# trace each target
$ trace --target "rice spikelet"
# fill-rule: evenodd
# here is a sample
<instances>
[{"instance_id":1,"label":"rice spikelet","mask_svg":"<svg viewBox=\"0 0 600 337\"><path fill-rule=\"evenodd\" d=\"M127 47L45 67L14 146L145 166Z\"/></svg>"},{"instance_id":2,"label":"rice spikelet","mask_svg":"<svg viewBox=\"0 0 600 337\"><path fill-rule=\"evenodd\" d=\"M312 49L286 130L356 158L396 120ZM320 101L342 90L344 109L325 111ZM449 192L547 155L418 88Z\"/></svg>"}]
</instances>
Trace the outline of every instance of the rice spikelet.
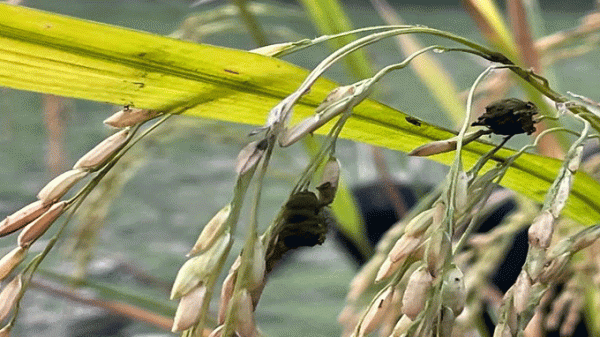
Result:
<instances>
[{"instance_id":1,"label":"rice spikelet","mask_svg":"<svg viewBox=\"0 0 600 337\"><path fill-rule=\"evenodd\" d=\"M22 228L29 223L37 218L49 209L51 205L49 204L45 204L41 199L22 208L16 212L4 219L0 224L0 236L4 236L12 233Z\"/></svg>"},{"instance_id":2,"label":"rice spikelet","mask_svg":"<svg viewBox=\"0 0 600 337\"><path fill-rule=\"evenodd\" d=\"M22 261L26 254L27 250L19 246L18 246L12 250L1 259L0 260L0 281L5 279Z\"/></svg>"},{"instance_id":3,"label":"rice spikelet","mask_svg":"<svg viewBox=\"0 0 600 337\"><path fill-rule=\"evenodd\" d=\"M53 223L63 212L66 205L66 200L52 205L52 207L38 218L25 227L18 237L18 242L19 246L25 248L29 247L32 243L45 233L47 230Z\"/></svg>"},{"instance_id":4,"label":"rice spikelet","mask_svg":"<svg viewBox=\"0 0 600 337\"><path fill-rule=\"evenodd\" d=\"M110 136L101 142L79 159L75 164L73 168L75 169L92 170L98 168L108 161L109 158L113 155L126 143L129 133L129 129L125 129Z\"/></svg>"}]
</instances>

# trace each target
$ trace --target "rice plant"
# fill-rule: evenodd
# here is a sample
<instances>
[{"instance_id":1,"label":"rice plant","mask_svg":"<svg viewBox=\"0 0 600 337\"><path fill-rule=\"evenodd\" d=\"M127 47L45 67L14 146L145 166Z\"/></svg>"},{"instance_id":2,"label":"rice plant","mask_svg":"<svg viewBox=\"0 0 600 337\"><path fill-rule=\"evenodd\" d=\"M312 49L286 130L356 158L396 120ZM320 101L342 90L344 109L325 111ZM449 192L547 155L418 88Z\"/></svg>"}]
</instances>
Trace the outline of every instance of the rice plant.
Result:
<instances>
[{"instance_id":1,"label":"rice plant","mask_svg":"<svg viewBox=\"0 0 600 337\"><path fill-rule=\"evenodd\" d=\"M345 138L431 158L449 165L447 177L384 235L350 285L345 307L338 318L345 336L367 336L377 332L382 336L529 336L533 321L544 321L548 327L559 327L563 335L571 334L585 303L597 306L597 262L580 252L600 238L599 184L591 176L599 165L583 159L583 149L598 137L600 103L576 93L561 94L551 81L524 64L507 44L490 47L441 29L398 23L357 29L242 51L190 43L3 4L0 34L8 42L0 50L3 67L0 84L16 88L110 102L124 107L103 122L116 131L79 158L69 170L55 177L38 192L36 200L0 221L0 235L15 239L14 247L0 261L0 279L5 280L0 295L0 334L7 337L18 319L22 299L42 263L65 234L73 214L90 211L85 199L102 192L110 174L125 174L118 169L126 153L157 133L167 121L185 114L255 125L231 169L237 176L230 188L232 197L204 226L173 281L170 298L178 304L170 324L171 330L184 336L262 336L254 316L260 314L259 300L277 263L291 250L322 244L341 212L334 205L343 188L340 178L344 162L338 159L338 140ZM390 74L425 65L418 61L450 53L463 55L466 62L482 62L486 66L467 91L457 133L373 101L373 93ZM323 79L326 70L381 40L433 36L437 43L412 49L406 56L373 72L357 71L358 80L342 85ZM264 230L260 230L261 199L268 185L273 158L297 142L312 143L316 134L322 135L309 160ZM529 247L521 273L508 291L491 300L489 276L509 247L507 240L522 228L528 228ZM517 210L490 232L475 232L491 203L490 198L499 185L518 191ZM340 44L309 72L276 59L326 42ZM476 94L501 75L520 81L528 98L504 97L487 103ZM559 160L531 153L548 137L556 140L565 148ZM250 27L255 26L253 14L243 2L236 8ZM43 236L49 237L39 254L28 251ZM527 143L515 150L505 146L515 136ZM585 36L593 35L598 26L596 13ZM173 36L192 36L187 24ZM169 54L151 53L154 45L162 45ZM242 250L234 251L234 239L243 236ZM484 315L491 316L493 332L482 323ZM494 21L484 19L488 13L479 8L483 25ZM90 88L84 75L100 82ZM265 41L264 33L254 30L257 41ZM233 265L226 265L229 256L238 256ZM213 58L189 57L202 52ZM591 317L590 331L599 331ZM474 8L488 2L469 2ZM63 79L49 84L47 78ZM558 296L550 296L561 285Z\"/></svg>"}]
</instances>

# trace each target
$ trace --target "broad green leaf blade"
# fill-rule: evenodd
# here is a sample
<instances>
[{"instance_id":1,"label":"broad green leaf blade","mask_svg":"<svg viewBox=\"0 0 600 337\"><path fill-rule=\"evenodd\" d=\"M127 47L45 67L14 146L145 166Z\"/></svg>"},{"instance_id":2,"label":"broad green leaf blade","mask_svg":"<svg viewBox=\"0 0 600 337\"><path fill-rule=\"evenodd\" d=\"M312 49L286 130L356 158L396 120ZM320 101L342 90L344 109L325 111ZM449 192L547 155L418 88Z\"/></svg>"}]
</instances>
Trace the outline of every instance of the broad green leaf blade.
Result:
<instances>
[{"instance_id":1,"label":"broad green leaf blade","mask_svg":"<svg viewBox=\"0 0 600 337\"><path fill-rule=\"evenodd\" d=\"M289 67L282 68L281 76L273 77L267 70L280 67L281 61L242 52L184 42L154 35L55 15L20 7L0 5L0 56L3 66L0 70L4 85L18 88L123 105L130 104L141 107L158 109L187 104L191 101L196 104L225 99L235 92L246 92L251 100L244 102L226 101L227 106L238 105L247 111L251 101L270 100L268 104L274 103L294 89L297 83L303 79L305 73Z\"/></svg>"},{"instance_id":2,"label":"broad green leaf blade","mask_svg":"<svg viewBox=\"0 0 600 337\"><path fill-rule=\"evenodd\" d=\"M307 71L279 60L242 51L189 43L154 35L3 4L0 7L0 85L25 90L35 91L116 104L131 104L141 108L163 109L186 108L185 113L200 117L256 125L263 124L267 113L278 101L293 91L307 74ZM367 100L356 108L354 117L349 120L342 134L344 138L406 152L429 141L452 137L452 133L426 123L417 126L407 122L403 113L371 100ZM542 200L560 165L556 160L528 154L518 159L503 181L503 185L538 201ZM577 174L565 214L584 224L591 224L600 221L600 185L585 174ZM336 84L326 80L319 80L296 108L295 120L307 116ZM489 144L471 143L465 148L464 159L465 165L471 164L483 153L491 148ZM434 160L447 164L452 162L454 154L437 155ZM511 154L511 150L502 150L498 155L498 160Z\"/></svg>"}]
</instances>

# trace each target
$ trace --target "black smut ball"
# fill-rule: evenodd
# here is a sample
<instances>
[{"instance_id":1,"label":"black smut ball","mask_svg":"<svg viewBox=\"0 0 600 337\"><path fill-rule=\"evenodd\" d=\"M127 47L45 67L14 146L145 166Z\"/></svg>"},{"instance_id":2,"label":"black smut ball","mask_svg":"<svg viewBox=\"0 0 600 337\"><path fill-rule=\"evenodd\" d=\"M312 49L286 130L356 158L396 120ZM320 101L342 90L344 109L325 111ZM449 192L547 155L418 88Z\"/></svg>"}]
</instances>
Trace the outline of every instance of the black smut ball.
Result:
<instances>
[{"instance_id":1,"label":"black smut ball","mask_svg":"<svg viewBox=\"0 0 600 337\"><path fill-rule=\"evenodd\" d=\"M512 136L518 134L525 133L529 135L536 131L534 124L538 122L532 117L538 113L537 107L531 102L525 102L519 99L513 98L508 98L494 102L486 107L486 112L477 119L471 126L479 125L488 127L495 134Z\"/></svg>"}]
</instances>

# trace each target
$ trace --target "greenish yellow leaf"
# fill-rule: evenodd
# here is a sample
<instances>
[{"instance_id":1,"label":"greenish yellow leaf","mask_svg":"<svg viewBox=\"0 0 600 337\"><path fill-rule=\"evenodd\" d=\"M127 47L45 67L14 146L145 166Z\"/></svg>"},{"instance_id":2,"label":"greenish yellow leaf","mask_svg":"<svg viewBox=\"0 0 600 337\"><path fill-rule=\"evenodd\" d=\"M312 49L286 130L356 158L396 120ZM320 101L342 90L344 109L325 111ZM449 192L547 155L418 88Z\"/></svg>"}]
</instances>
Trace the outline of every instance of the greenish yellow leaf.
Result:
<instances>
[{"instance_id":1,"label":"greenish yellow leaf","mask_svg":"<svg viewBox=\"0 0 600 337\"><path fill-rule=\"evenodd\" d=\"M163 109L182 109L188 115L232 122L259 125L264 123L267 112L278 102L294 90L307 74L305 70L282 61L243 51L189 43L159 36L3 4L0 7L0 85L25 90L35 91L116 104L132 104L140 108ZM416 126L406 121L405 114L369 99L356 107L354 117L348 120L341 137L406 152L426 142L452 137L450 132L426 123ZM542 200L560 165L560 161L529 154L518 159L503 181L503 185L538 201ZM585 174L577 174L565 214L585 225L600 221L600 185ZM296 120L312 113L317 105L336 84L322 78L296 108ZM465 148L464 157L465 166L470 164L492 147L488 144L472 143ZM443 154L433 157L437 161L448 164L453 160L453 154ZM499 152L497 160L510 155L513 151L505 149Z\"/></svg>"}]
</instances>

